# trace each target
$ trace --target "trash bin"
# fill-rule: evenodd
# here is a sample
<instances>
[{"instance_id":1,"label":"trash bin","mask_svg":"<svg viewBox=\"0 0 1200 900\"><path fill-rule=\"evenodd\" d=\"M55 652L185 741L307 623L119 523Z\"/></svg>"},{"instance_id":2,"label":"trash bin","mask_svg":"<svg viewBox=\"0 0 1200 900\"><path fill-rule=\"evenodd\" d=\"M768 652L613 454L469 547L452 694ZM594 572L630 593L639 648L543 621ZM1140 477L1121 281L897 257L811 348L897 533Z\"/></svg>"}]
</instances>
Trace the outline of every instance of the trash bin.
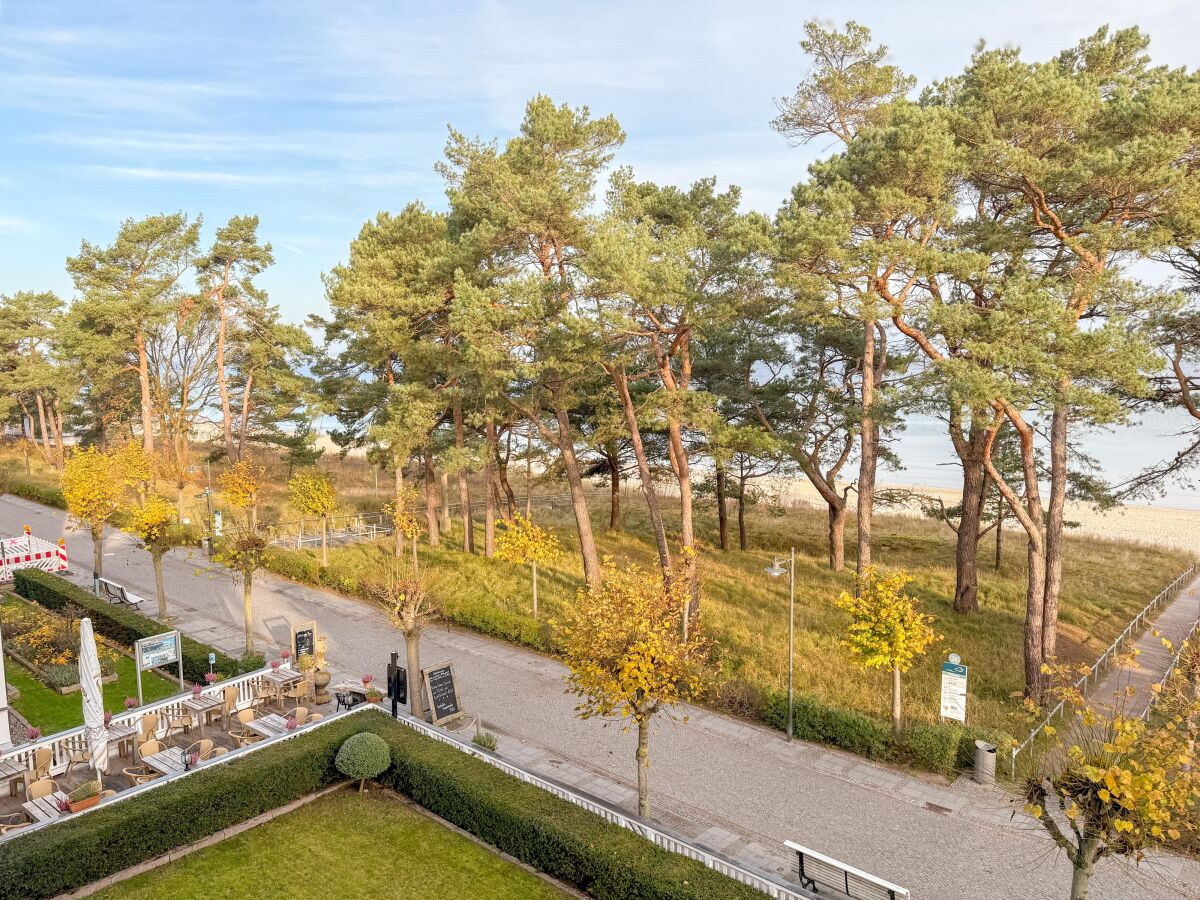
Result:
<instances>
[{"instance_id":1,"label":"trash bin","mask_svg":"<svg viewBox=\"0 0 1200 900\"><path fill-rule=\"evenodd\" d=\"M996 759L996 745L980 740L975 740L974 779L977 783L988 785L995 783Z\"/></svg>"}]
</instances>

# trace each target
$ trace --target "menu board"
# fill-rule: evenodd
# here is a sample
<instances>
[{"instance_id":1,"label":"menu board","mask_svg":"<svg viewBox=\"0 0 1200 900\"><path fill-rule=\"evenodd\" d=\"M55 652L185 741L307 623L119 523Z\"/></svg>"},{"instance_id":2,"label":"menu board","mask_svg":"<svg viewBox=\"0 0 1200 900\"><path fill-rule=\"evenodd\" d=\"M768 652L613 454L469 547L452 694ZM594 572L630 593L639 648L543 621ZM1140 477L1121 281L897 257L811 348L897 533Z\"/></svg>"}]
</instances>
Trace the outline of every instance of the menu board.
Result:
<instances>
[{"instance_id":1,"label":"menu board","mask_svg":"<svg viewBox=\"0 0 1200 900\"><path fill-rule=\"evenodd\" d=\"M294 659L298 661L302 655L313 656L315 651L316 622L307 622L293 630L293 645Z\"/></svg>"},{"instance_id":2,"label":"menu board","mask_svg":"<svg viewBox=\"0 0 1200 900\"><path fill-rule=\"evenodd\" d=\"M137 645L139 668L143 670L151 668L164 666L178 661L179 657L178 644L178 632L174 631L138 640Z\"/></svg>"},{"instance_id":3,"label":"menu board","mask_svg":"<svg viewBox=\"0 0 1200 900\"><path fill-rule=\"evenodd\" d=\"M447 662L433 667L426 668L422 671L430 706L432 722L436 725L441 725L462 715L451 662Z\"/></svg>"}]
</instances>

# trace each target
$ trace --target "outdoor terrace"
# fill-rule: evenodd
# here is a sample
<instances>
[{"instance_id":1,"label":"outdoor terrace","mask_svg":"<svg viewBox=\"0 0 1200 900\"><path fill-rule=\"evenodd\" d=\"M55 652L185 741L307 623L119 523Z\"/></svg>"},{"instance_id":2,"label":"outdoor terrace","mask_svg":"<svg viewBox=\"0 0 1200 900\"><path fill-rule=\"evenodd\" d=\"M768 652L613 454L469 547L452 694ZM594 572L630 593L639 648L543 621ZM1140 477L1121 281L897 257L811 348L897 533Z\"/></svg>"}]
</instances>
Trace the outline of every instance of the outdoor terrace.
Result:
<instances>
[{"instance_id":1,"label":"outdoor terrace","mask_svg":"<svg viewBox=\"0 0 1200 900\"><path fill-rule=\"evenodd\" d=\"M350 687L334 679L328 703L317 703L303 674L286 665L278 669L266 668L207 686L196 693L190 691L113 716L110 724L109 767L103 778L103 788L116 794L101 799L100 803L115 802L123 794L178 776L185 768L184 751L205 752L196 765L201 768L235 751L280 740L319 723L338 709L332 688L345 695ZM27 827L73 814L58 811L56 800L97 776L89 761L85 730L80 727L27 742L0 755L0 826L24 823L24 827L7 831L0 839L21 834ZM52 793L44 799L30 803L29 787L46 777L53 780ZM360 684L355 701L364 699ZM157 748L145 744L157 740Z\"/></svg>"}]
</instances>

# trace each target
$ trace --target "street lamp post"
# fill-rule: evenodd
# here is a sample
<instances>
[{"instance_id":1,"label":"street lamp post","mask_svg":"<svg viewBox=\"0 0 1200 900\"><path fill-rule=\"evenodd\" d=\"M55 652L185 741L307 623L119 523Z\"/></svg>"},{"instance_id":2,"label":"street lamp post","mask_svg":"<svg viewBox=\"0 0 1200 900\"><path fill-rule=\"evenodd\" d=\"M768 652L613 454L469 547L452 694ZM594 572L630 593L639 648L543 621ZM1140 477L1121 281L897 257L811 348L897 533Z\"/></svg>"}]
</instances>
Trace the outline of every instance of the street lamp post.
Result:
<instances>
[{"instance_id":1,"label":"street lamp post","mask_svg":"<svg viewBox=\"0 0 1200 900\"><path fill-rule=\"evenodd\" d=\"M791 742L793 738L794 714L794 612L795 590L795 548L791 547L790 558L785 567L784 561L777 557L773 560L772 565L765 570L771 577L778 577L786 571L789 575L790 586L789 599L788 655L787 702L787 741Z\"/></svg>"}]
</instances>

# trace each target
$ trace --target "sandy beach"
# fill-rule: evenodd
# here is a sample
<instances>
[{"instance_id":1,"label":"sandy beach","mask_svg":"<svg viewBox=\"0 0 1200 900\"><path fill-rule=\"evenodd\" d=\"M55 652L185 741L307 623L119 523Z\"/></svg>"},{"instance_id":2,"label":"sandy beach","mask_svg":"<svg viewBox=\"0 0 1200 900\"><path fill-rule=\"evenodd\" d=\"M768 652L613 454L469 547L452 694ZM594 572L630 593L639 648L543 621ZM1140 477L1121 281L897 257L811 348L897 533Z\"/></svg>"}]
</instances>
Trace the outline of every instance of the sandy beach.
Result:
<instances>
[{"instance_id":1,"label":"sandy beach","mask_svg":"<svg viewBox=\"0 0 1200 900\"><path fill-rule=\"evenodd\" d=\"M1087 503L1067 501L1066 520L1079 524L1070 533L1135 542L1178 549L1200 556L1200 510L1194 510L1142 505L1131 505L1103 511ZM821 498L807 481L780 478L767 491L784 502L796 502L824 506ZM957 503L960 496L958 491L941 487L918 486L889 483L878 486L880 490L892 489L912 492L939 498L947 505ZM905 504L894 504L878 510L882 514L922 515L919 501L914 499ZM1020 530L1019 524L1006 522L1006 530ZM854 502L852 493L850 503Z\"/></svg>"}]
</instances>

